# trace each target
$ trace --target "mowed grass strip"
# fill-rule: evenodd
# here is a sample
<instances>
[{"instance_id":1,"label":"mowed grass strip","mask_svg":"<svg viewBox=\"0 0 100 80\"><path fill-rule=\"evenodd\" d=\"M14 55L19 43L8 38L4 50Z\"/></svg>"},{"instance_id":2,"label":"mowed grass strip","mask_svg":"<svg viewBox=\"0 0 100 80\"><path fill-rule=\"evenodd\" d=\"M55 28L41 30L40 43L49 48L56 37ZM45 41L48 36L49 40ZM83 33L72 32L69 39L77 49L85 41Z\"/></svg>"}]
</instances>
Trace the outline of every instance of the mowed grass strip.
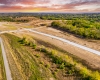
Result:
<instances>
[{"instance_id":1,"label":"mowed grass strip","mask_svg":"<svg viewBox=\"0 0 100 80\"><path fill-rule=\"evenodd\" d=\"M31 48L29 48L26 46L24 46L18 42L20 39L19 37L9 34L5 33L7 34L2 34L2 37L5 42L5 45L8 53L9 50L9 55L7 56L9 61L11 71L13 78L13 80L48 80L52 79L53 76L49 69L48 69L44 66L41 65L36 56L34 56L34 54L38 54L38 52L34 50L31 50Z\"/></svg>"},{"instance_id":2,"label":"mowed grass strip","mask_svg":"<svg viewBox=\"0 0 100 80\"><path fill-rule=\"evenodd\" d=\"M0 80L6 80L6 77L4 65L2 54L1 45L0 46Z\"/></svg>"}]
</instances>

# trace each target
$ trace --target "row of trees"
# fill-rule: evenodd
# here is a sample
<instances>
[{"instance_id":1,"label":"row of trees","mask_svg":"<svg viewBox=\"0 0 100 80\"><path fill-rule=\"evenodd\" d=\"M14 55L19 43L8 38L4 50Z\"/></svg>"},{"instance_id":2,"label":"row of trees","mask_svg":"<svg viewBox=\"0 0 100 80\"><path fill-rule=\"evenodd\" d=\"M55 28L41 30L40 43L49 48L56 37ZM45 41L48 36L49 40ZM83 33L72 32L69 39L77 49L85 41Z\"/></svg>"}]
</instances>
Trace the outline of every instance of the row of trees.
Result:
<instances>
[{"instance_id":1,"label":"row of trees","mask_svg":"<svg viewBox=\"0 0 100 80\"><path fill-rule=\"evenodd\" d=\"M84 20L68 20L66 21L55 21L51 23L51 26L58 29L65 31L67 31L76 35L78 35L82 37L87 38L100 39L100 23L94 22L94 23L90 21Z\"/></svg>"},{"instance_id":2,"label":"row of trees","mask_svg":"<svg viewBox=\"0 0 100 80\"><path fill-rule=\"evenodd\" d=\"M41 19L48 20L46 19L51 20L78 20L83 19L91 21L95 22L94 21L100 22L100 14L98 13L90 13L78 14L74 14L68 13L70 14L66 13L57 13L59 14L55 13L56 14L52 13L51 14L49 13L47 14L38 14L38 15Z\"/></svg>"},{"instance_id":3,"label":"row of trees","mask_svg":"<svg viewBox=\"0 0 100 80\"><path fill-rule=\"evenodd\" d=\"M3 17L7 17L8 18L12 17L14 19L18 17L35 17L45 20L82 20L80 19L88 20L93 22L98 21L96 22L100 22L100 13L81 13L79 14L75 13L77 14L73 13L75 14L69 13L0 13L0 18Z\"/></svg>"},{"instance_id":4,"label":"row of trees","mask_svg":"<svg viewBox=\"0 0 100 80\"><path fill-rule=\"evenodd\" d=\"M10 16L0 16L0 21L4 21L11 22L29 22L31 20L27 19L18 19L16 18L18 17L14 18ZM20 16L19 18L21 18Z\"/></svg>"}]
</instances>

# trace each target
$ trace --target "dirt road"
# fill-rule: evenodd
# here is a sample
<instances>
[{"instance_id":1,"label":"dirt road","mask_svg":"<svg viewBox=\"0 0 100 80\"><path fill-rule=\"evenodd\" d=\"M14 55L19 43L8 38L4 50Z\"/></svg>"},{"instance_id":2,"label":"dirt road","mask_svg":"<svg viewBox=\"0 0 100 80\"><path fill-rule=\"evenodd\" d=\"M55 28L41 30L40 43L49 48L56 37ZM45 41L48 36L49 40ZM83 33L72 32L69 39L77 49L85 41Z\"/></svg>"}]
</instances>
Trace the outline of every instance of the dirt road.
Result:
<instances>
[{"instance_id":1,"label":"dirt road","mask_svg":"<svg viewBox=\"0 0 100 80\"><path fill-rule=\"evenodd\" d=\"M49 37L59 40L66 43L74 46L82 49L90 52L95 54L100 55L100 52L96 50L89 48L84 46L70 41L59 37L48 34L40 32L30 29L25 29L27 30L35 33Z\"/></svg>"},{"instance_id":2,"label":"dirt road","mask_svg":"<svg viewBox=\"0 0 100 80\"><path fill-rule=\"evenodd\" d=\"M34 29L34 30L45 33L54 35L68 40L72 42L74 42L87 47L100 51L100 40L96 40L92 39L82 38L78 36L76 36L68 32L61 31L50 27L45 27L37 28L39 27L35 28Z\"/></svg>"},{"instance_id":3,"label":"dirt road","mask_svg":"<svg viewBox=\"0 0 100 80\"><path fill-rule=\"evenodd\" d=\"M68 41L67 43L65 40L60 38L56 37L58 39L55 39L55 36L53 36L49 37L51 36L46 34L44 35L43 33L35 31L28 29L30 30L26 29L26 32L23 32L33 36L34 37L35 37L46 42L48 42L66 51L73 55L79 57L77 58L83 59L81 60L85 62L84 63L89 65L90 66L92 67L90 68L96 69L100 69L100 55L99 55L92 53L91 49L89 48L82 46L84 47L78 48L82 45L79 46L79 44L77 45L76 43L74 47L72 44L72 42ZM88 51L84 48L90 49L89 51ZM100 53L98 50L97 53ZM97 50L92 50L95 51ZM62 41L64 40L64 42ZM58 40L59 39L61 40Z\"/></svg>"},{"instance_id":4,"label":"dirt road","mask_svg":"<svg viewBox=\"0 0 100 80\"><path fill-rule=\"evenodd\" d=\"M3 59L5 68L6 76L7 80L12 80L11 73L8 62L5 49L4 48L3 42L1 37L0 39L0 42L2 51Z\"/></svg>"},{"instance_id":5,"label":"dirt road","mask_svg":"<svg viewBox=\"0 0 100 80\"><path fill-rule=\"evenodd\" d=\"M63 39L61 36L61 38L51 35L39 32L40 31L35 31L31 29L24 29L26 28L22 29L22 33L23 32L33 35L32 36L44 41L48 42L66 51L75 56L76 56L84 61L85 61L85 63L90 65L93 69L100 69L100 51L95 50L81 45L79 44L77 44L69 40ZM17 31L15 32L21 35L21 31ZM93 54L94 53L96 54Z\"/></svg>"}]
</instances>

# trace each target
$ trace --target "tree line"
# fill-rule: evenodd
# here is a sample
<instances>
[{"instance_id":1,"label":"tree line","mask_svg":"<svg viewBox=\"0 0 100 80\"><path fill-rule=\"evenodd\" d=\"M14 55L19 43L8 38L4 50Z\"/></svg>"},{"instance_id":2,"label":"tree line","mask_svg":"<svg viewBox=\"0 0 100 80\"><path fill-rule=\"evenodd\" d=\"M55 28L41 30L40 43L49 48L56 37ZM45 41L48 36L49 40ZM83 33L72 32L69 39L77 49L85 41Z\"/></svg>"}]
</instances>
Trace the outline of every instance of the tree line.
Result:
<instances>
[{"instance_id":1,"label":"tree line","mask_svg":"<svg viewBox=\"0 0 100 80\"><path fill-rule=\"evenodd\" d=\"M65 21L55 21L51 23L51 26L58 29L69 32L77 36L84 38L100 39L100 23L96 22L89 21L85 20L67 20Z\"/></svg>"}]
</instances>

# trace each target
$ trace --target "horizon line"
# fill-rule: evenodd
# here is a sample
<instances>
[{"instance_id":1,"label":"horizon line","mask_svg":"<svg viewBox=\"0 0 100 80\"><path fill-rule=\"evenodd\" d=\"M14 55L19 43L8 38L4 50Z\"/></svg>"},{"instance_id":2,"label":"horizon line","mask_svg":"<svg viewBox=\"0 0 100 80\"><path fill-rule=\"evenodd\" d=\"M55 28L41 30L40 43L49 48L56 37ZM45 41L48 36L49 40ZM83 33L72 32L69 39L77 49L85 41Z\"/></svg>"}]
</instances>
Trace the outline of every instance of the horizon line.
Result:
<instances>
[{"instance_id":1,"label":"horizon line","mask_svg":"<svg viewBox=\"0 0 100 80\"><path fill-rule=\"evenodd\" d=\"M1 13L100 13L100 12L0 12Z\"/></svg>"}]
</instances>

